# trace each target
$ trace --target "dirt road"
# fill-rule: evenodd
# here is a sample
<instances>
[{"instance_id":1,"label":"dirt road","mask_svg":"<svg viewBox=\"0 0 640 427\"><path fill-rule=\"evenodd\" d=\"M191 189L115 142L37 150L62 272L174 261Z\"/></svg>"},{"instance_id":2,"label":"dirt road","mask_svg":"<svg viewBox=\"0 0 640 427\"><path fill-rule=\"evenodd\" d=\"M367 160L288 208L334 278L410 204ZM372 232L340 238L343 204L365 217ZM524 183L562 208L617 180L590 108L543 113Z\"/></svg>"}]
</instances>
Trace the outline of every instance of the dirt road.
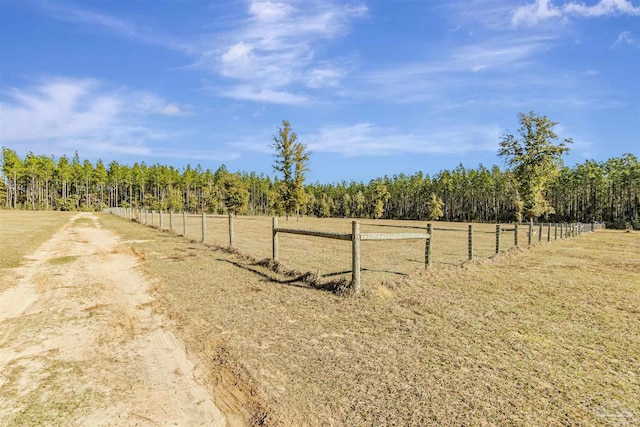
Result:
<instances>
[{"instance_id":1,"label":"dirt road","mask_svg":"<svg viewBox=\"0 0 640 427\"><path fill-rule=\"evenodd\" d=\"M151 312L152 300L148 292L151 282L138 267L140 261L116 235L101 227L96 216L90 213L80 213L30 256L23 266L16 269L13 286L0 295L0 425L122 425L126 426L187 425L226 426L225 417L217 408L197 366L188 359L182 343L167 329L167 321Z\"/></svg>"}]
</instances>

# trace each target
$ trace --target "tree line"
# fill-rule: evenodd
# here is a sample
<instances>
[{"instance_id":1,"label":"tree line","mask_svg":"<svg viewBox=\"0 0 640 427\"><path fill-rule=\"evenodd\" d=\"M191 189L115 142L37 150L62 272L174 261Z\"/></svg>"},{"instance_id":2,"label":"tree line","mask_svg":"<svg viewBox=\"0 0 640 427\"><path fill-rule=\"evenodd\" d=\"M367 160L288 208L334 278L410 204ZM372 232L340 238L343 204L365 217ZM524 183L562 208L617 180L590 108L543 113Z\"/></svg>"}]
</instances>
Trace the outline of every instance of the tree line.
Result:
<instances>
[{"instance_id":1,"label":"tree line","mask_svg":"<svg viewBox=\"0 0 640 427\"><path fill-rule=\"evenodd\" d=\"M274 171L280 173L280 178L243 172L229 172L223 164L214 172L197 165L194 169L189 165L182 169L159 164L148 166L143 162L129 166L113 161L106 165L101 159L94 164L75 153L71 160L65 155L56 160L53 156L37 155L30 152L23 158L10 148L2 147L2 180L0 184L0 197L5 208L75 210L95 210L117 206L178 211L264 215L313 215L319 217L357 217L390 219L503 222L541 219L555 222L578 221L584 222L603 221L614 227L640 227L639 212L640 165L635 155L629 154L603 162L587 161L572 168L563 166L562 156L569 151L570 138L558 143L554 128L558 124L544 116L532 112L520 115L518 135L506 134L501 138L499 154L511 168L504 171L497 166L488 169L481 165L476 169L467 169L461 164L453 170L445 170L431 177L422 173L373 179L369 183L357 182L304 185L310 153L285 119L270 147L275 150Z\"/></svg>"},{"instance_id":2,"label":"tree line","mask_svg":"<svg viewBox=\"0 0 640 427\"><path fill-rule=\"evenodd\" d=\"M301 214L322 217L350 217L425 220L507 222L518 219L519 193L513 171L480 165L474 169L466 168L461 164L453 170L444 170L432 176L421 172L380 177L366 183L353 181L328 184L318 183L303 185L299 183L286 190L284 179L244 172L231 172L223 165L214 171L188 165L182 169L160 164L147 165L143 162L127 165L112 161L106 165L102 160L92 163L75 153L72 158L37 155L30 152L21 158L14 150L2 147L2 179L0 183L0 200L5 209L99 210L106 207L125 206L162 210L263 215L282 215L295 209ZM545 195L555 212L542 215L545 221L603 221L618 227L639 223L640 195L640 163L634 154L626 154L601 162L590 160L572 167L562 167L549 183ZM293 191L298 192L297 205L287 202L286 194Z\"/></svg>"}]
</instances>

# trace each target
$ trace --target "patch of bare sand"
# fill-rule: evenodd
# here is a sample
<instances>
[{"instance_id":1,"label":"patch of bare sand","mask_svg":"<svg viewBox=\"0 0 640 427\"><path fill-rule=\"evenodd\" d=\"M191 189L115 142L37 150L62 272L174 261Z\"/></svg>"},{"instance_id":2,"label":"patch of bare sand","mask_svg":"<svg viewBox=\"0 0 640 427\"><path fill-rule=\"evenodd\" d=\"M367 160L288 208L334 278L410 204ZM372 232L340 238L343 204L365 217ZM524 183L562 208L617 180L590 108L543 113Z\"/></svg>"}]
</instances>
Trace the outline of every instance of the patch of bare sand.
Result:
<instances>
[{"instance_id":1,"label":"patch of bare sand","mask_svg":"<svg viewBox=\"0 0 640 427\"><path fill-rule=\"evenodd\" d=\"M29 257L29 262L16 270L16 284L0 295L0 425L33 425L50 424L63 425L191 425L224 426L229 424L214 402L201 369L190 360L182 343L168 330L166 320L151 311L152 298L148 294L150 283L137 269L139 261L135 255L120 248L118 239L112 232L101 228L94 214L82 213L72 218L69 223Z\"/></svg>"}]
</instances>

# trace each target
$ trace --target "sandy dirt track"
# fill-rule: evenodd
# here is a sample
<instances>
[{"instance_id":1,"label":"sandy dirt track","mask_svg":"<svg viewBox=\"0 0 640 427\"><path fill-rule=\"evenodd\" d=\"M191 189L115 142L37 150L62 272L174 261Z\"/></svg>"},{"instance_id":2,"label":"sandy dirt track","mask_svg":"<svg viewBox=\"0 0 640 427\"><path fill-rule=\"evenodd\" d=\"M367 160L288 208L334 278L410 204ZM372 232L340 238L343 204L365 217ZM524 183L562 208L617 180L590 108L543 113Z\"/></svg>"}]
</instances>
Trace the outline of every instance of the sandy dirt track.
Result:
<instances>
[{"instance_id":1,"label":"sandy dirt track","mask_svg":"<svg viewBox=\"0 0 640 427\"><path fill-rule=\"evenodd\" d=\"M202 371L187 357L183 344L168 330L166 321L152 312L149 288L152 283L140 270L138 257L111 231L101 228L96 215L81 212L32 254L24 265L16 269L13 276L14 285L0 295L0 425L76 425L97 426L106 425L141 426L171 425L188 426L226 426L227 422L214 403L209 387L204 386Z\"/></svg>"}]
</instances>

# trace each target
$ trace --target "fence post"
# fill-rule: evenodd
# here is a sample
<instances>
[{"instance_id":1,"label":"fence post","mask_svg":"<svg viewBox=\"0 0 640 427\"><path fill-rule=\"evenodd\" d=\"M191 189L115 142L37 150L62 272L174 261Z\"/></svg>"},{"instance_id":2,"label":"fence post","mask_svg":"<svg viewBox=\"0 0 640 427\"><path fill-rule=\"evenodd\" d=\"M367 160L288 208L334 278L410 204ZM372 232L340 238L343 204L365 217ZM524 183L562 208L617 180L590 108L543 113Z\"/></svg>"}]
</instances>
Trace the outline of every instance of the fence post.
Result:
<instances>
[{"instance_id":1,"label":"fence post","mask_svg":"<svg viewBox=\"0 0 640 427\"><path fill-rule=\"evenodd\" d=\"M203 210L202 215L202 243L205 243L206 241L206 214Z\"/></svg>"},{"instance_id":2,"label":"fence post","mask_svg":"<svg viewBox=\"0 0 640 427\"><path fill-rule=\"evenodd\" d=\"M514 246L518 247L518 224L516 223L514 227Z\"/></svg>"},{"instance_id":3,"label":"fence post","mask_svg":"<svg viewBox=\"0 0 640 427\"><path fill-rule=\"evenodd\" d=\"M551 223L548 223L547 238L547 242L550 242L551 238Z\"/></svg>"},{"instance_id":4,"label":"fence post","mask_svg":"<svg viewBox=\"0 0 640 427\"><path fill-rule=\"evenodd\" d=\"M528 245L529 247L532 243L533 229L533 224L532 219L529 223L528 234Z\"/></svg>"},{"instance_id":5,"label":"fence post","mask_svg":"<svg viewBox=\"0 0 640 427\"><path fill-rule=\"evenodd\" d=\"M229 227L229 243L230 247L234 247L234 223L233 216L231 212L228 213Z\"/></svg>"},{"instance_id":6,"label":"fence post","mask_svg":"<svg viewBox=\"0 0 640 427\"><path fill-rule=\"evenodd\" d=\"M170 232L173 233L174 231L173 213L173 210L170 210L169 214Z\"/></svg>"},{"instance_id":7,"label":"fence post","mask_svg":"<svg viewBox=\"0 0 640 427\"><path fill-rule=\"evenodd\" d=\"M278 218L273 216L272 221L272 259L277 262L279 254L278 241L278 236L277 232L278 224Z\"/></svg>"},{"instance_id":8,"label":"fence post","mask_svg":"<svg viewBox=\"0 0 640 427\"><path fill-rule=\"evenodd\" d=\"M159 217L160 217L159 221L160 225L160 230L164 229L163 228L163 210L160 210L159 213Z\"/></svg>"},{"instance_id":9,"label":"fence post","mask_svg":"<svg viewBox=\"0 0 640 427\"><path fill-rule=\"evenodd\" d=\"M556 223L558 222L554 223L554 240L558 240L558 223Z\"/></svg>"},{"instance_id":10,"label":"fence post","mask_svg":"<svg viewBox=\"0 0 640 427\"><path fill-rule=\"evenodd\" d=\"M352 283L351 285L354 292L359 292L361 287L360 276L360 223L357 221L352 221Z\"/></svg>"},{"instance_id":11,"label":"fence post","mask_svg":"<svg viewBox=\"0 0 640 427\"><path fill-rule=\"evenodd\" d=\"M155 212L152 208L151 213L151 226L155 225L154 224L154 214Z\"/></svg>"},{"instance_id":12,"label":"fence post","mask_svg":"<svg viewBox=\"0 0 640 427\"><path fill-rule=\"evenodd\" d=\"M471 223L468 227L468 259L471 260L473 259L473 226Z\"/></svg>"},{"instance_id":13,"label":"fence post","mask_svg":"<svg viewBox=\"0 0 640 427\"><path fill-rule=\"evenodd\" d=\"M187 217L186 212L187 211L183 210L183 236L186 237L187 235Z\"/></svg>"},{"instance_id":14,"label":"fence post","mask_svg":"<svg viewBox=\"0 0 640 427\"><path fill-rule=\"evenodd\" d=\"M501 226L500 224L496 224L496 254L498 254L500 249L500 240Z\"/></svg>"},{"instance_id":15,"label":"fence post","mask_svg":"<svg viewBox=\"0 0 640 427\"><path fill-rule=\"evenodd\" d=\"M425 268L427 268L431 266L431 262L432 242L432 235L433 231L432 224L428 222L427 227L427 237L428 235L425 245Z\"/></svg>"},{"instance_id":16,"label":"fence post","mask_svg":"<svg viewBox=\"0 0 640 427\"><path fill-rule=\"evenodd\" d=\"M541 242L542 240L543 225L542 221L539 225L539 231L538 242Z\"/></svg>"}]
</instances>

